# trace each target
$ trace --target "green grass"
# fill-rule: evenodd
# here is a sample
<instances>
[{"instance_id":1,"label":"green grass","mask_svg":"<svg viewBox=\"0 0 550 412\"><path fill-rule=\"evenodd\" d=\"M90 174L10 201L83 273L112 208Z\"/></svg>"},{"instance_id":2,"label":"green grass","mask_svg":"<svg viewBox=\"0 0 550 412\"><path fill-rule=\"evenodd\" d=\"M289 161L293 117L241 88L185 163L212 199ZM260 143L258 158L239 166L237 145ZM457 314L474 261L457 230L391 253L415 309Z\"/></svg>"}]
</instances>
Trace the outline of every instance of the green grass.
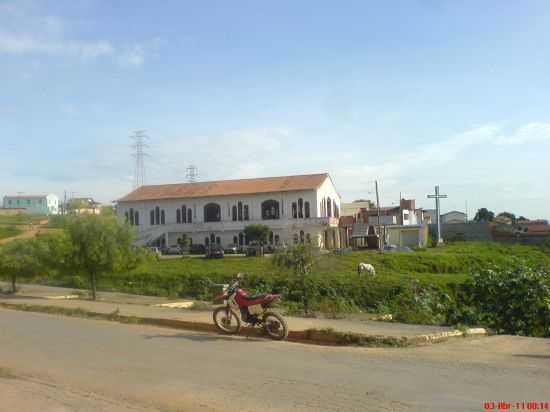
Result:
<instances>
[{"instance_id":1,"label":"green grass","mask_svg":"<svg viewBox=\"0 0 550 412\"><path fill-rule=\"evenodd\" d=\"M3 239L13 237L18 235L23 232L22 231L13 226L3 226L5 227L0 226L0 239Z\"/></svg>"},{"instance_id":2,"label":"green grass","mask_svg":"<svg viewBox=\"0 0 550 412\"><path fill-rule=\"evenodd\" d=\"M422 287L435 291L434 300L441 294L452 296L459 286L473 273L492 267L505 267L521 265L550 268L550 249L529 246L500 244L487 242L459 242L435 249L425 249L407 253L397 252L356 251L345 256L323 255L313 273L314 282L312 286L317 291L316 308L325 313L348 313L360 309L384 313L388 310L395 311L410 297L407 291L416 282ZM99 290L158 296L165 296L209 300L214 294L207 280L217 283L228 283L239 271L250 274L244 283L245 289L251 293L268 292L282 293L287 310L298 312L300 299L287 275L273 266L270 257L228 257L224 259L187 258L153 261L126 273L102 275L99 281ZM70 276L46 279L48 284L78 288L88 288L87 278ZM357 276L357 266L359 262L371 263L376 269L376 277ZM422 323L427 320L419 314L415 321Z\"/></svg>"},{"instance_id":3,"label":"green grass","mask_svg":"<svg viewBox=\"0 0 550 412\"><path fill-rule=\"evenodd\" d=\"M423 285L445 288L450 284L463 282L470 274L491 266L504 266L517 264L522 261L531 266L539 265L550 267L550 253L536 247L516 245L507 245L485 242L454 243L437 249L426 249L408 253L396 252L357 251L345 256L328 255L322 257L314 272L317 278L337 286L348 287L359 287L365 284L392 287L416 278ZM232 257L223 259L186 258L170 260L163 260L147 263L128 273L103 276L100 282L102 288L118 291L154 295L183 296L196 297L198 282L207 278L217 283L228 282L237 272L245 272L249 274L250 285L254 289L277 286L285 275L272 265L270 258L244 257ZM366 275L360 279L357 275L357 266L360 261L373 264L377 273L376 277L370 278ZM73 287L86 287L86 279L77 279Z\"/></svg>"},{"instance_id":4,"label":"green grass","mask_svg":"<svg viewBox=\"0 0 550 412\"><path fill-rule=\"evenodd\" d=\"M47 219L47 216L41 215L33 215L22 214L18 215L0 215L0 225L21 225L32 224L30 223L36 224L43 220Z\"/></svg>"}]
</instances>

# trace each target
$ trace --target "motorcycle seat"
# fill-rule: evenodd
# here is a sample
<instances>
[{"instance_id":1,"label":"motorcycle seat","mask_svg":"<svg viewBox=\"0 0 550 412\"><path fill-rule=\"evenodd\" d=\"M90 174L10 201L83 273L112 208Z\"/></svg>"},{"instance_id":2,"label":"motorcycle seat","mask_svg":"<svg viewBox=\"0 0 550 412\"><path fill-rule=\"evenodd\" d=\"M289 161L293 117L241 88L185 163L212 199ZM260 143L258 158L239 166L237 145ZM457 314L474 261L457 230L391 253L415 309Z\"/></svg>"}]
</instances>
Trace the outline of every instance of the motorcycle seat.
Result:
<instances>
[{"instance_id":1,"label":"motorcycle seat","mask_svg":"<svg viewBox=\"0 0 550 412\"><path fill-rule=\"evenodd\" d=\"M267 295L268 294L259 294L261 295L257 295L247 296L249 295L242 297L247 301L252 301L260 299L264 299Z\"/></svg>"}]
</instances>

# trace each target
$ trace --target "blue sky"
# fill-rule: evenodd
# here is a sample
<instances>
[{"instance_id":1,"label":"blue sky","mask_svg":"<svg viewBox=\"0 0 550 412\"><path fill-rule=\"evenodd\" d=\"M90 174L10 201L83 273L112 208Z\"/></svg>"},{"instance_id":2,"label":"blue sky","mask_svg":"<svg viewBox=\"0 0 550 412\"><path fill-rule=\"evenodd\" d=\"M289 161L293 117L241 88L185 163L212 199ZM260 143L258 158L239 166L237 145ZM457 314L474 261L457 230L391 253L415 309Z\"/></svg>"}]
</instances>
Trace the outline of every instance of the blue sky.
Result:
<instances>
[{"instance_id":1,"label":"blue sky","mask_svg":"<svg viewBox=\"0 0 550 412\"><path fill-rule=\"evenodd\" d=\"M443 210L487 207L497 212L506 210L529 217L550 218L550 37L550 3L546 1L434 1L359 2L288 1L266 2L100 1L46 1L0 0L0 195L15 192L53 192L61 196L64 190L110 202L131 190L133 169L128 137L134 130L145 129L150 137L147 183L184 182L186 165L196 163L202 180L322 172L330 172L344 199L373 198L374 179L379 179L383 204L397 203L400 195L416 198L419 206L432 207L426 196L437 183L450 198L443 202Z\"/></svg>"}]
</instances>

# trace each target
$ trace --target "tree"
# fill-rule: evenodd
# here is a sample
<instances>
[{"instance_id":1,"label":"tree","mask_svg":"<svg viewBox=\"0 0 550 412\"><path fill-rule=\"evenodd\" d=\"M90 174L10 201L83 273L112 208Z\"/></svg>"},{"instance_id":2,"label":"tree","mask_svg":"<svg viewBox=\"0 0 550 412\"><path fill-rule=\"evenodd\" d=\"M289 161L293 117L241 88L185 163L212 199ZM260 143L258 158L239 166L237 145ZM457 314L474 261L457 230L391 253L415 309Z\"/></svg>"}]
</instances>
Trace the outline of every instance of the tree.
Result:
<instances>
[{"instance_id":1,"label":"tree","mask_svg":"<svg viewBox=\"0 0 550 412\"><path fill-rule=\"evenodd\" d=\"M305 316L309 315L310 304L312 299L316 293L316 288L313 280L311 276L311 271L318 259L314 249L309 245L300 244L295 246L277 251L273 258L273 264L277 267L283 269L291 269L292 275L289 284L293 291L299 293L304 310Z\"/></svg>"},{"instance_id":2,"label":"tree","mask_svg":"<svg viewBox=\"0 0 550 412\"><path fill-rule=\"evenodd\" d=\"M178 245L183 249L187 249L190 247L191 239L185 234L181 234L183 235L179 238L177 240Z\"/></svg>"},{"instance_id":3,"label":"tree","mask_svg":"<svg viewBox=\"0 0 550 412\"><path fill-rule=\"evenodd\" d=\"M40 263L37 252L37 244L35 239L26 239L24 240L15 240L8 243L0 249L0 273L7 275L11 281L11 289L12 293L16 293L16 284L18 279L22 277L30 277L37 274L40 269Z\"/></svg>"},{"instance_id":4,"label":"tree","mask_svg":"<svg viewBox=\"0 0 550 412\"><path fill-rule=\"evenodd\" d=\"M502 220L507 220L511 221L512 224L515 224L516 220L515 214L508 212L502 212L497 215L497 218L505 218Z\"/></svg>"},{"instance_id":5,"label":"tree","mask_svg":"<svg viewBox=\"0 0 550 412\"><path fill-rule=\"evenodd\" d=\"M260 224L252 224L245 227L244 232L247 240L251 242L257 241L262 245L266 243L269 236L271 230L268 226Z\"/></svg>"},{"instance_id":6,"label":"tree","mask_svg":"<svg viewBox=\"0 0 550 412\"><path fill-rule=\"evenodd\" d=\"M146 256L142 249L135 247L133 242L134 238L133 232L129 226L120 224L114 217L105 217L93 215L72 216L66 224L65 229L69 245L65 253L66 266L79 275L83 275L88 277L93 301L97 295L97 282L99 277L107 273L116 273L136 267Z\"/></svg>"},{"instance_id":7,"label":"tree","mask_svg":"<svg viewBox=\"0 0 550 412\"><path fill-rule=\"evenodd\" d=\"M493 220L495 215L494 216L494 212L490 211L486 208L481 208L480 210L479 208L474 218L474 221L479 222L489 222Z\"/></svg>"},{"instance_id":8,"label":"tree","mask_svg":"<svg viewBox=\"0 0 550 412\"><path fill-rule=\"evenodd\" d=\"M104 205L100 207L100 214L103 216L113 216L114 214L114 210L113 206L109 205Z\"/></svg>"}]
</instances>

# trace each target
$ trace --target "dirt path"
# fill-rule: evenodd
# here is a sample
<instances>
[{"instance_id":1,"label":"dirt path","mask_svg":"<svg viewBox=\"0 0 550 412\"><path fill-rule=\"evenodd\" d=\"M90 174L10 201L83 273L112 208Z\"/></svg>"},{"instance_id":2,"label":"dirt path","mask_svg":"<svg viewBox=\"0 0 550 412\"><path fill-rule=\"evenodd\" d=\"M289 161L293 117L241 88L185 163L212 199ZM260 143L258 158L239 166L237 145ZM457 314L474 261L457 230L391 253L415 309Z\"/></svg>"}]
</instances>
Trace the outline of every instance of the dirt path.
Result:
<instances>
[{"instance_id":1,"label":"dirt path","mask_svg":"<svg viewBox=\"0 0 550 412\"><path fill-rule=\"evenodd\" d=\"M11 241L21 239L27 239L32 238L39 234L54 233L59 230L57 229L44 228L44 225L47 224L47 220L45 224L42 221L40 225L16 225L16 228L22 231L19 235L7 238L0 239L0 245L5 244Z\"/></svg>"}]
</instances>

